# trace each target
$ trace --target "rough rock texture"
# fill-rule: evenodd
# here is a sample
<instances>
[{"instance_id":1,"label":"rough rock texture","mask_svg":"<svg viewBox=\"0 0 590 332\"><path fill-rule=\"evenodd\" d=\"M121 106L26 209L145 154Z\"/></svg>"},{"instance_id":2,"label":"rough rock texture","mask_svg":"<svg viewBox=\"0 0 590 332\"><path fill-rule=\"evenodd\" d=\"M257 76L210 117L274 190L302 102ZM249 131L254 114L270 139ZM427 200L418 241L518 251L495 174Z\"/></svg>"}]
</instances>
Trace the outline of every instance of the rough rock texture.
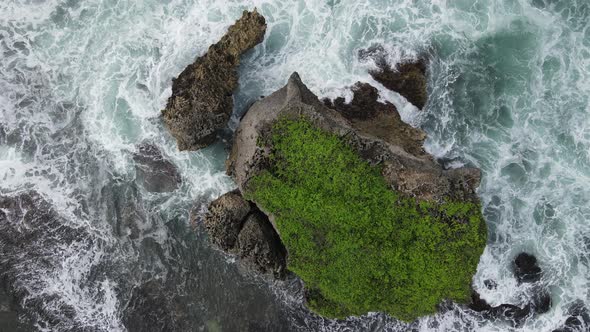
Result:
<instances>
[{"instance_id":1,"label":"rough rock texture","mask_svg":"<svg viewBox=\"0 0 590 332\"><path fill-rule=\"evenodd\" d=\"M398 93L404 97L411 103L420 109L424 107L427 101L427 80L426 71L427 65L426 60L422 58L412 61L403 62L398 64L393 68L385 59L385 51L382 46L375 46L368 49L359 51L360 58L373 58L378 68L379 69L370 71L371 76L387 88Z\"/></svg>"},{"instance_id":2,"label":"rough rock texture","mask_svg":"<svg viewBox=\"0 0 590 332\"><path fill-rule=\"evenodd\" d=\"M400 115L390 106L384 105L365 116L356 114L362 114L361 106L368 103L373 105L374 90L365 87L357 90L357 101L350 106L343 106L342 102L336 101L336 106L342 113L324 105L302 82L298 74L294 73L290 78L286 86L260 101L256 102L244 116L236 133L231 153L227 163L227 171L235 180L240 190L244 190L250 178L266 167L269 150L258 146L259 140L264 140L274 122L281 117L296 118L302 115L306 116L316 127L344 138L349 145L358 152L360 156L372 164L383 164L383 177L392 188L404 194L423 200L441 201L446 198L462 201L478 201L475 191L480 182L480 170L473 168L465 168L445 170L420 148L424 133L398 120ZM409 133L409 138L401 134Z\"/></svg>"},{"instance_id":3,"label":"rough rock texture","mask_svg":"<svg viewBox=\"0 0 590 332\"><path fill-rule=\"evenodd\" d=\"M181 177L176 166L164 157L159 149L155 146L150 144L145 143L138 146L138 150L133 156L135 163L137 178L146 190L150 192L158 192L158 193L175 191L178 188L182 181Z\"/></svg>"},{"instance_id":4,"label":"rough rock texture","mask_svg":"<svg viewBox=\"0 0 590 332\"><path fill-rule=\"evenodd\" d=\"M172 94L168 101L166 108L162 112L164 122L172 134L177 140L179 150L194 150L207 146L214 141L216 131L224 127L231 116L233 106L232 95L238 83L238 75L237 71L240 61L240 56L263 40L266 30L265 18L255 10L252 12L244 11L243 15L227 32L218 43L211 45L207 53L185 68L178 78L173 81Z\"/></svg>"},{"instance_id":5,"label":"rough rock texture","mask_svg":"<svg viewBox=\"0 0 590 332\"><path fill-rule=\"evenodd\" d=\"M261 273L270 273L278 278L284 278L286 270L286 251L278 235L266 215L260 211L251 203L245 200L238 191L233 191L223 195L210 204L204 219L204 223L212 242L225 251L237 255L242 263L251 269Z\"/></svg>"},{"instance_id":6,"label":"rough rock texture","mask_svg":"<svg viewBox=\"0 0 590 332\"><path fill-rule=\"evenodd\" d=\"M378 90L369 84L359 82L352 88L354 95L353 100L347 104L341 96L332 101L324 99L324 104L329 107L335 109L343 115L357 131L369 134L388 143L402 147L406 152L418 156L425 156L423 145L426 135L421 129L415 128L403 122L394 105L388 102L382 103L378 101L379 95Z\"/></svg>"},{"instance_id":7,"label":"rough rock texture","mask_svg":"<svg viewBox=\"0 0 590 332\"><path fill-rule=\"evenodd\" d=\"M503 304L493 307L483 300L477 292L473 291L470 307L473 311L480 312L487 319L499 319L507 321L513 326L521 326L527 318L548 312L551 308L552 302L551 296L548 290L541 285L537 285L531 288L532 295L529 303L522 307L510 304ZM515 276L520 282L536 282L541 279L542 271L537 265L537 261L535 257L525 253L521 253L514 260ZM576 317L579 316L579 310L574 310L572 316Z\"/></svg>"},{"instance_id":8,"label":"rough rock texture","mask_svg":"<svg viewBox=\"0 0 590 332\"><path fill-rule=\"evenodd\" d=\"M241 195L237 192L230 192L220 197L209 205L208 212L204 219L204 223L213 243L217 245L223 250L227 251L234 248L244 221L250 212L251 208L250 203L243 199Z\"/></svg>"},{"instance_id":9,"label":"rough rock texture","mask_svg":"<svg viewBox=\"0 0 590 332\"><path fill-rule=\"evenodd\" d=\"M244 223L238 237L237 246L238 255L245 264L258 271L264 273L272 271L273 275L281 277L285 275L286 261L286 250L282 244L280 239L266 215L259 211L255 211L254 213L250 214Z\"/></svg>"}]
</instances>

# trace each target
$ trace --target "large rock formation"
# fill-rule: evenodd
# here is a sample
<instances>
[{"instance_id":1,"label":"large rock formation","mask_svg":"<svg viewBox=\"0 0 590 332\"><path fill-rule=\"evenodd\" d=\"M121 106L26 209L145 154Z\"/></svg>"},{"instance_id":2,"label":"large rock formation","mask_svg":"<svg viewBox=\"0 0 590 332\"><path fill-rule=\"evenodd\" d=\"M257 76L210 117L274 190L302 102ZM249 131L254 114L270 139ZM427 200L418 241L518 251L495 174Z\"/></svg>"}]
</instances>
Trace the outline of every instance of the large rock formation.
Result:
<instances>
[{"instance_id":1,"label":"large rock formation","mask_svg":"<svg viewBox=\"0 0 590 332\"><path fill-rule=\"evenodd\" d=\"M475 168L444 169L422 149L425 133L403 122L393 104L378 102L378 91L369 85L360 83L353 88L355 95L349 105L341 99L321 102L302 82L298 74L294 72L286 86L253 105L242 119L236 132L227 167L242 194L268 216L289 253L288 267L300 276L306 284L307 305L316 312L327 317L341 317L364 314L369 311L383 311L403 320L410 321L422 315L433 313L440 300L449 299L465 303L470 299L469 285L485 243L486 231L476 192L481 173ZM217 226L208 226L210 234L225 233L224 240L240 243L241 233L236 242L235 221L226 221L224 230L220 232ZM232 220L241 209L225 213L223 219ZM390 287L403 282L404 287Z\"/></svg>"},{"instance_id":2,"label":"large rock formation","mask_svg":"<svg viewBox=\"0 0 590 332\"><path fill-rule=\"evenodd\" d=\"M295 118L304 116L311 120L316 127L344 138L349 145L355 149L362 158L373 164L383 164L382 174L389 185L394 189L404 194L421 200L440 201L447 199L478 201L475 191L480 182L480 170L473 168L464 168L445 170L428 155L424 153L421 147L425 135L422 131L412 127L400 120L399 115L391 103L378 105L376 101L367 102L376 96L373 90L365 85L356 88L357 93L351 105L344 106L342 101L336 100L335 109L325 106L302 82L298 74L294 73L290 78L286 86L264 99L254 104L243 118L237 131L227 166L228 173L232 175L240 189L244 190L250 178L266 167L270 150L260 147L258 143L266 137L272 125L277 119L285 117ZM366 93L374 95L367 98Z\"/></svg>"},{"instance_id":3,"label":"large rock formation","mask_svg":"<svg viewBox=\"0 0 590 332\"><path fill-rule=\"evenodd\" d=\"M237 71L240 61L240 56L263 40L266 30L265 18L255 10L252 12L244 11L243 16L233 25L229 29L219 42L210 46L208 52L186 68L177 79L173 80L172 93L165 108L162 113L165 124L176 139L180 150L196 150L210 144L214 141L217 130L225 126L231 115L233 107L232 95L238 83L238 75Z\"/></svg>"}]
</instances>

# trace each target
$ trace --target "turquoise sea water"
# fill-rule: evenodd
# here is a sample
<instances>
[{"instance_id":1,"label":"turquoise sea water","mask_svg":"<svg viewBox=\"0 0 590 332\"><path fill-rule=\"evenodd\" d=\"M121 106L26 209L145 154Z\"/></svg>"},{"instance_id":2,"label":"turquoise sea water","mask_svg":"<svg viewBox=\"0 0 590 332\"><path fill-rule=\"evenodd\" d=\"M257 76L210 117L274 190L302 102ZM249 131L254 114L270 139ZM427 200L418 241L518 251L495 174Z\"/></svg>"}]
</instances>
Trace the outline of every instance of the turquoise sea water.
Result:
<instances>
[{"instance_id":1,"label":"turquoise sea water","mask_svg":"<svg viewBox=\"0 0 590 332\"><path fill-rule=\"evenodd\" d=\"M479 191L490 233L489 242L472 283L490 303L524 305L533 293L529 286L517 285L510 266L515 255L523 250L536 255L544 272L541 283L551 291L553 306L548 313L527 320L517 331L551 331L563 324L573 303L590 304L590 5L587 0L371 1L330 0L326 1L126 0L5 0L0 3L0 193L10 196L33 188L49 200L67 224L87 234L74 245L65 247L41 237L39 250L18 249L0 242L0 258L18 256L20 264L4 265L1 273L20 276L9 288L19 291L23 317L39 330L122 331L224 331L245 330L292 331L403 331L413 328L422 331L505 331L513 329L502 322L487 320L459 307L407 326L379 313L342 321L328 321L312 315L301 304L301 291L297 281L270 284L239 271L232 259L209 248L200 231L189 227L188 212L196 202L205 203L235 186L222 169L227 153L224 141L195 153L180 153L158 117L171 91L171 79L219 38L244 9L258 8L268 21L266 40L243 58L231 129L250 103L282 86L292 71L298 71L305 83L320 97L350 96L346 87L363 80L380 88L382 98L394 103L406 121L427 131L426 149L452 167L468 164L482 168L483 178ZM396 94L385 90L366 73L375 64L358 58L358 51L378 43L386 47L391 64L422 55L429 56L429 102L421 113ZM184 184L173 193L151 194L136 184L133 151L145 140L159 147L180 169ZM487 289L484 280L495 280L497 288Z\"/></svg>"}]
</instances>

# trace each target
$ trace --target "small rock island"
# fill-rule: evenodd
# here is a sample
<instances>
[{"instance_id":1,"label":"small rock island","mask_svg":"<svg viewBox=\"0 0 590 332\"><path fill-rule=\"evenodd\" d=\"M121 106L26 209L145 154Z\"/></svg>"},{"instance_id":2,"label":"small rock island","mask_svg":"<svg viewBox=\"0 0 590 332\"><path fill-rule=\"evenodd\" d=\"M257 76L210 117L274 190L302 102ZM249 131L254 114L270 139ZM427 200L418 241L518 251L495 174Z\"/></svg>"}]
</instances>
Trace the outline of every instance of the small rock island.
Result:
<instances>
[{"instance_id":1,"label":"small rock island","mask_svg":"<svg viewBox=\"0 0 590 332\"><path fill-rule=\"evenodd\" d=\"M476 192L480 179L480 170L472 168L445 169L423 150L424 132L403 122L393 104L380 102L377 89L366 83L359 82L352 88L354 96L350 104L341 99L322 101L307 88L298 74L293 73L284 87L252 105L239 124L227 163L227 171L236 182L237 190L226 194L211 203L203 220L211 241L222 250L237 255L242 263L257 272L283 279L290 271L305 283L307 306L316 313L329 318L340 318L372 312L383 312L404 321L435 313L440 303L447 300L468 304L472 295L471 282L487 240L487 231ZM232 109L231 95L238 84L236 68L241 53L262 41L265 29L264 19L255 11L246 13L210 51L187 68L173 84L173 93L163 114L164 121L178 142L179 149L198 149L215 141L215 131L225 126ZM426 66L422 63L382 67L383 73L370 73L386 87L397 88L399 93L420 108L426 103ZM227 42L236 36L238 42Z\"/></svg>"}]
</instances>

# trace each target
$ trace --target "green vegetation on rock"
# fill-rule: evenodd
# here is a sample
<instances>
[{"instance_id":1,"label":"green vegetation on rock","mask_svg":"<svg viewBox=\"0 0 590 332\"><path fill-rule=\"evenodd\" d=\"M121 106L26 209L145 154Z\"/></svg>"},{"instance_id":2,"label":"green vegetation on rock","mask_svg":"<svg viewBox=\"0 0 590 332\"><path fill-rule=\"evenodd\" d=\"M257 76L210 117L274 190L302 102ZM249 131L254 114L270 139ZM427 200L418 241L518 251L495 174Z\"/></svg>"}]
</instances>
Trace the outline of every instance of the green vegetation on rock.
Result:
<instances>
[{"instance_id":1,"label":"green vegetation on rock","mask_svg":"<svg viewBox=\"0 0 590 332\"><path fill-rule=\"evenodd\" d=\"M296 120L282 119L275 123L266 142L272 146L271 167L251 179L245 196L273 215L282 240L289 253L288 268L302 278L306 285L309 308L324 316L339 318L351 315L361 315L371 311L382 311L407 322L435 312L437 304L446 299L465 303L470 297L470 284L486 242L486 230L479 205L469 202L450 202L439 204L432 202L418 202L412 198L404 197L389 188L380 174L381 169L370 165L361 158L337 136L318 129L304 118Z\"/></svg>"}]
</instances>

